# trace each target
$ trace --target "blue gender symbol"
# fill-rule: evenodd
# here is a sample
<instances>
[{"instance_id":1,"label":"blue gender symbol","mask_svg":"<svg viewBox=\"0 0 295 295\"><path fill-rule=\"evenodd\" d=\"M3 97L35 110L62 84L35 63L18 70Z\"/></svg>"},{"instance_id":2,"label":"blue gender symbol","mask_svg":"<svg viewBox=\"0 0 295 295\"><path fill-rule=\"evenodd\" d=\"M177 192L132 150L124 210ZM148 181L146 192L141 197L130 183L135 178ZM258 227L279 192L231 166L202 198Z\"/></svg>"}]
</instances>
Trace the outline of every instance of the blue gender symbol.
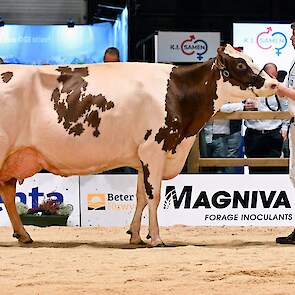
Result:
<instances>
[{"instance_id":1,"label":"blue gender symbol","mask_svg":"<svg viewBox=\"0 0 295 295\"><path fill-rule=\"evenodd\" d=\"M281 53L281 51L285 46L286 48L287 43L287 39L285 35L283 33L279 32L276 32L272 34L272 36L279 35L283 36L285 42L284 42L283 46L279 48L275 48L277 56L278 54L278 57Z\"/></svg>"}]
</instances>

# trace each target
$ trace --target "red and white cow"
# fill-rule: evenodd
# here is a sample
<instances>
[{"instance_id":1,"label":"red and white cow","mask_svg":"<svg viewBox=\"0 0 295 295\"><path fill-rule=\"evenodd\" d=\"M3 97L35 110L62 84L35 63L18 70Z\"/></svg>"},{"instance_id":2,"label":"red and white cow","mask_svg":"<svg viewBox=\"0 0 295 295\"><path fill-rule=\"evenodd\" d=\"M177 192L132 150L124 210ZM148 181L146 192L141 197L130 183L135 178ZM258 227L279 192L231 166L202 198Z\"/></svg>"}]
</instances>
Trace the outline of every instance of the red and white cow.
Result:
<instances>
[{"instance_id":1,"label":"red and white cow","mask_svg":"<svg viewBox=\"0 0 295 295\"><path fill-rule=\"evenodd\" d=\"M1 65L0 98L1 109L0 124L0 193L9 215L14 231L14 236L22 243L33 242L24 228L17 213L15 203L15 190L16 180L21 181L43 169L62 176L88 174L122 166L131 166L138 170L137 199L137 207L129 232L131 236L130 242L136 244L142 242L139 234L142 212L147 203L149 208L149 226L152 246L161 245L157 216L157 209L160 199L161 180L175 177L182 169L196 135L203 126L224 102L237 101L250 96L268 96L273 94L278 82L258 69L252 62L250 58L227 45L218 49L218 54L215 59L199 64L177 67L165 64L131 63L116 63L85 65L45 66Z\"/></svg>"}]
</instances>

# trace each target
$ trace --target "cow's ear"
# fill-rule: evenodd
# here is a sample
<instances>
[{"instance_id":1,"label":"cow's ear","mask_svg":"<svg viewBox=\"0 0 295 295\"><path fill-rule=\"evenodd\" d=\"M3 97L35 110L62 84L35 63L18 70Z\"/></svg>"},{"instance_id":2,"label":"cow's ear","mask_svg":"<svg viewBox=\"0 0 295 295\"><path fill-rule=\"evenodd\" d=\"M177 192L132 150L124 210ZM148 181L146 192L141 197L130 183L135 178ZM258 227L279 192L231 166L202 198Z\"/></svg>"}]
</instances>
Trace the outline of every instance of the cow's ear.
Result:
<instances>
[{"instance_id":1,"label":"cow's ear","mask_svg":"<svg viewBox=\"0 0 295 295\"><path fill-rule=\"evenodd\" d=\"M222 46L217 49L217 54L218 52L216 59L216 64L217 68L221 70L225 68L225 61L224 63L225 57L224 51L225 47L223 46Z\"/></svg>"},{"instance_id":2,"label":"cow's ear","mask_svg":"<svg viewBox=\"0 0 295 295\"><path fill-rule=\"evenodd\" d=\"M218 55L222 54L224 52L225 48L225 46L220 46L217 50Z\"/></svg>"}]
</instances>

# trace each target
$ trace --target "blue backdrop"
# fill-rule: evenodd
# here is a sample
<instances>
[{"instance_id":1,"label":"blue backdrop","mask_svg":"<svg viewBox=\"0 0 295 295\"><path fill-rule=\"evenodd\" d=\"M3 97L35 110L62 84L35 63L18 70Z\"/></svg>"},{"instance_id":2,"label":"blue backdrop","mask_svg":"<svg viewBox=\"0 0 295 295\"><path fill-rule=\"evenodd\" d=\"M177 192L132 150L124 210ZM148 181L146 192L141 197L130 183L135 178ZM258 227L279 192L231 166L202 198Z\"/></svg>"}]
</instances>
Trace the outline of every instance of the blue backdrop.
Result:
<instances>
[{"instance_id":1,"label":"blue backdrop","mask_svg":"<svg viewBox=\"0 0 295 295\"><path fill-rule=\"evenodd\" d=\"M55 64L88 63L94 63L101 62L103 57L104 52L107 47L114 46L120 49L121 61L127 61L128 23L127 9L125 9L113 26L111 23L104 23L93 25L76 25L72 28L68 28L67 25L6 25L0 28L0 57L7 63L38 64Z\"/></svg>"}]
</instances>

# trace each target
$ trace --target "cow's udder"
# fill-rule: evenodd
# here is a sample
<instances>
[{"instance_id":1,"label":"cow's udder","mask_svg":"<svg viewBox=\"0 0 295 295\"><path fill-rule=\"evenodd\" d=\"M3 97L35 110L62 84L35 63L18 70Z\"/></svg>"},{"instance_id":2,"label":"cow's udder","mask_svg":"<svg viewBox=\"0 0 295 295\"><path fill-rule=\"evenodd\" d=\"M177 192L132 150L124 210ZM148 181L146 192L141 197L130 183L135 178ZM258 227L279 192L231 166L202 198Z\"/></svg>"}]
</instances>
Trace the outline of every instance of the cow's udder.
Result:
<instances>
[{"instance_id":1,"label":"cow's udder","mask_svg":"<svg viewBox=\"0 0 295 295\"><path fill-rule=\"evenodd\" d=\"M12 178L19 179L17 180L22 180L33 175L38 172L42 169L48 167L47 163L40 153L35 149L31 147L25 147L17 150L8 155L2 166L0 173L0 181L3 182L7 181Z\"/></svg>"}]
</instances>

